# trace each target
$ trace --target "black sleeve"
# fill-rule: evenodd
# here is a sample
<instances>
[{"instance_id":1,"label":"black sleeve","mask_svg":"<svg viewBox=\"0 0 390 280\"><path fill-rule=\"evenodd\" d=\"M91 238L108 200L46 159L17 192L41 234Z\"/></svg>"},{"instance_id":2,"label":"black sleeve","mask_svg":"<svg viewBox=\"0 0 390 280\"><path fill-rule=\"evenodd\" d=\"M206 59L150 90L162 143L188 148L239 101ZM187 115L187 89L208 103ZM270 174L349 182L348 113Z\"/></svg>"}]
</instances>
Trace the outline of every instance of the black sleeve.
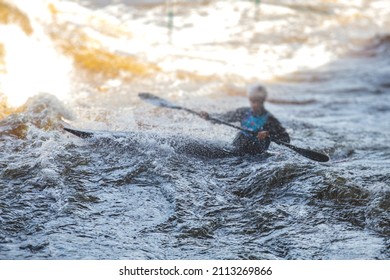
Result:
<instances>
[{"instance_id":1,"label":"black sleeve","mask_svg":"<svg viewBox=\"0 0 390 280\"><path fill-rule=\"evenodd\" d=\"M232 123L235 122L241 122L242 119L245 113L247 112L248 108L247 108L243 107L245 108L240 108L233 111L231 111L221 114L216 114L211 116L214 117L223 121Z\"/></svg>"},{"instance_id":2,"label":"black sleeve","mask_svg":"<svg viewBox=\"0 0 390 280\"><path fill-rule=\"evenodd\" d=\"M290 143L290 138L284 127L281 124L273 115L270 115L267 122L264 127L264 131L265 130L269 131L271 137L275 138L284 142Z\"/></svg>"}]
</instances>

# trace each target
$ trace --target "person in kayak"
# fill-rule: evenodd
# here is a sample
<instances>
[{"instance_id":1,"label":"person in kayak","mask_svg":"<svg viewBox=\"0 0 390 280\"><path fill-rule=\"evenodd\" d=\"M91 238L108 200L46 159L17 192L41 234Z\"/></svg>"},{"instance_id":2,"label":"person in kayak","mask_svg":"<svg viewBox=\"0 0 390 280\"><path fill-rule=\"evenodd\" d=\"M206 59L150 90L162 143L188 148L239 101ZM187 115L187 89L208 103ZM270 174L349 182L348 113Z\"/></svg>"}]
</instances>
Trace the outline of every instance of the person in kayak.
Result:
<instances>
[{"instance_id":1,"label":"person in kayak","mask_svg":"<svg viewBox=\"0 0 390 280\"><path fill-rule=\"evenodd\" d=\"M264 104L267 97L267 91L262 85L255 85L248 88L248 96L250 104L250 107L239 108L233 111L218 115L216 117L227 122L240 122L242 127L257 133L256 137L250 133L243 131L238 132L233 141L234 153L241 155L248 154L259 154L265 152L268 148L270 144L270 137L289 143L290 142L290 138L284 127L281 124L272 114L265 109ZM206 120L210 118L210 115L206 112L203 111L199 114Z\"/></svg>"}]
</instances>

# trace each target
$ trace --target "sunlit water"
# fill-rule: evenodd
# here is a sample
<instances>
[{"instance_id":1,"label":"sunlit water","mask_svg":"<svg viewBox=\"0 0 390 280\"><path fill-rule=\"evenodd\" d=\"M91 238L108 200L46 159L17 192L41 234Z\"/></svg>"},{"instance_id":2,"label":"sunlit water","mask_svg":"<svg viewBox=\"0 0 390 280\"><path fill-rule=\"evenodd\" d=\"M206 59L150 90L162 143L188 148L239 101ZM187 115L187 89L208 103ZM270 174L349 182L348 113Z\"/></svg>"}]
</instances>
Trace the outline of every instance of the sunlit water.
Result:
<instances>
[{"instance_id":1,"label":"sunlit water","mask_svg":"<svg viewBox=\"0 0 390 280\"><path fill-rule=\"evenodd\" d=\"M0 0L0 259L389 259L390 245L390 34L390 6L388 1L264 1L258 6L252 1L194 1L190 2L128 1L44 1ZM285 148L272 144L267 155L238 157L212 158L180 152L176 147L189 142L206 143L227 148L237 132L232 128L207 122L185 112L154 107L138 99L138 92L150 92L189 108L219 113L247 105L244 86L255 82L265 83L270 93L267 107L289 131L294 145L324 152L330 155L332 161L322 164L308 160ZM62 131L63 121L76 128L122 132L118 134L104 133L91 140L80 139Z\"/></svg>"}]
</instances>

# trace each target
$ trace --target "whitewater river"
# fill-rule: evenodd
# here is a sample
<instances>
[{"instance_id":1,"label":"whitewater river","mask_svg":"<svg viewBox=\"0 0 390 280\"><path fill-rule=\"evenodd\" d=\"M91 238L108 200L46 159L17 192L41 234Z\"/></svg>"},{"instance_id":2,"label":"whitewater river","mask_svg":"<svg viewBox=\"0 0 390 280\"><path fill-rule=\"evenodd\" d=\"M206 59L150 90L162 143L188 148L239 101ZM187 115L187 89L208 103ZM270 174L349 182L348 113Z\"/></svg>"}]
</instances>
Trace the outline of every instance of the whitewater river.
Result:
<instances>
[{"instance_id":1,"label":"whitewater river","mask_svg":"<svg viewBox=\"0 0 390 280\"><path fill-rule=\"evenodd\" d=\"M294 0L244 1L114 1L0 0L0 259L390 259L390 3L386 0L349 1L345 0ZM272 143L267 155L216 158L180 153L167 138L179 143L194 141L228 147L237 132L233 128L211 123L182 111L156 107L139 99L138 92L150 92L188 108L219 114L248 104L244 89L251 83L260 83L267 87L270 97L265 107L276 116L289 133L294 145L326 153L332 158L327 164L311 161L282 146ZM124 132L122 138L109 133L85 141L61 130L63 125L81 129Z\"/></svg>"}]
</instances>

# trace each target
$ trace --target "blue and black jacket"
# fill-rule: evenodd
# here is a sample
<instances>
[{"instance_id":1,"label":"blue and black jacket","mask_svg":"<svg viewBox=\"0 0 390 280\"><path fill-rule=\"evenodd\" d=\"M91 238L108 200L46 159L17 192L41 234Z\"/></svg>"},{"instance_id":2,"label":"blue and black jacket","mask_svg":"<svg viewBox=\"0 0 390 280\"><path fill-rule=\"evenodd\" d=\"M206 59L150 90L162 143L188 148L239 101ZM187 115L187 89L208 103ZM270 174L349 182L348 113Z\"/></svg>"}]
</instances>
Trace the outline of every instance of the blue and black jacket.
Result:
<instances>
[{"instance_id":1,"label":"blue and black jacket","mask_svg":"<svg viewBox=\"0 0 390 280\"><path fill-rule=\"evenodd\" d=\"M245 107L223 114L217 116L219 118L227 122L240 122L242 127L256 132L263 131L268 131L271 137L290 143L290 138L284 127L281 124L273 115L266 110L263 115L254 115L250 107ZM257 154L262 153L268 149L270 142L270 138L260 141L251 134L240 130L236 136L233 143L237 153L242 154Z\"/></svg>"}]
</instances>

